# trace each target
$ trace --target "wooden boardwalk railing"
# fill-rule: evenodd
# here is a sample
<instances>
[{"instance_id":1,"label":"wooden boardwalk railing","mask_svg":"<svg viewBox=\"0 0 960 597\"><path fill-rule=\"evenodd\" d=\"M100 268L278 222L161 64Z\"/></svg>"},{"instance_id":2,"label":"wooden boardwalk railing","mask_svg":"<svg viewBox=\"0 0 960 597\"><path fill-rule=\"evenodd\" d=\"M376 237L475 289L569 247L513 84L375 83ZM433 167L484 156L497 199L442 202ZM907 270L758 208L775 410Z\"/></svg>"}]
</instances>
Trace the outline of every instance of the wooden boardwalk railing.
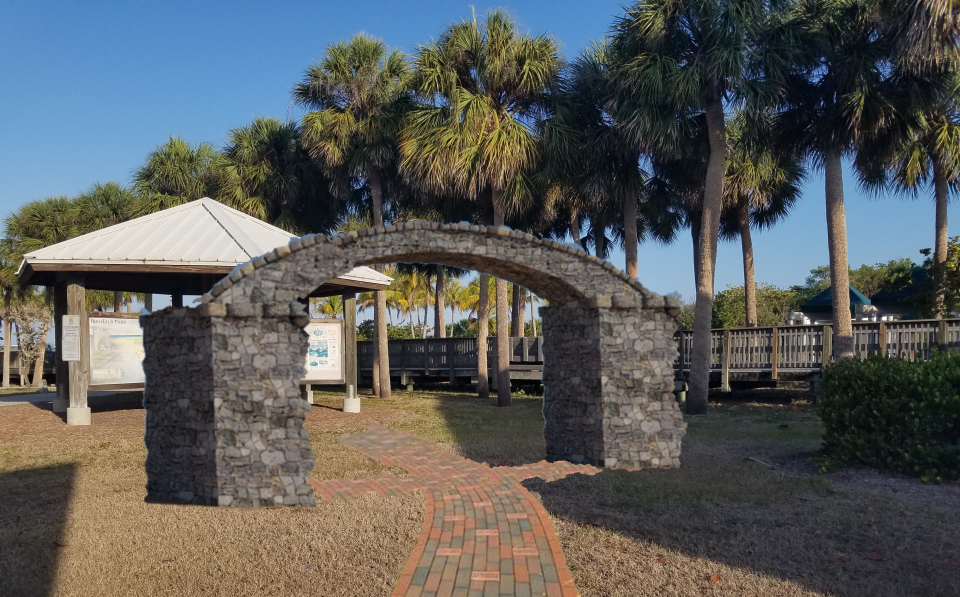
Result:
<instances>
[{"instance_id":1,"label":"wooden boardwalk railing","mask_svg":"<svg viewBox=\"0 0 960 597\"><path fill-rule=\"evenodd\" d=\"M475 378L477 374L477 338L451 337L453 338L439 338L392 340L388 341L389 359L392 376L400 376L402 384L406 385L412 377L442 377L454 381L465 378ZM516 337L510 339L510 361L511 379L524 379L537 381L541 379L543 358L542 349L543 337ZM361 374L372 375L372 341L357 341L358 370ZM487 343L488 373L492 374L496 366L495 338L490 337Z\"/></svg>"},{"instance_id":2,"label":"wooden boardwalk railing","mask_svg":"<svg viewBox=\"0 0 960 597\"><path fill-rule=\"evenodd\" d=\"M730 380L813 380L832 353L832 325L806 325L712 330L711 340L711 370L721 375L721 385L728 389ZM877 353L912 360L928 360L932 348L960 351L960 319L884 322L859 322L853 324L855 351L858 358ZM391 373L406 384L414 377L447 378L451 381L477 377L477 338L472 338L389 340ZM511 379L540 380L543 366L543 337L511 338ZM686 379L689 374L693 332L684 330L675 336L681 350L674 366L677 379ZM372 373L372 342L358 341L358 370L369 377ZM488 374L496 369L495 338L490 337L487 344Z\"/></svg>"},{"instance_id":3,"label":"wooden boardwalk railing","mask_svg":"<svg viewBox=\"0 0 960 597\"><path fill-rule=\"evenodd\" d=\"M713 330L711 336L711 370L721 372L722 386L727 387L731 376L743 379L805 379L819 372L832 353L832 325L807 325ZM856 357L862 358L868 355L879 354L912 360L927 360L934 346L944 350L960 350L960 319L884 322L860 322L852 324ZM678 379L685 379L689 373L693 331L681 331L675 336L680 346L680 355L675 364Z\"/></svg>"}]
</instances>

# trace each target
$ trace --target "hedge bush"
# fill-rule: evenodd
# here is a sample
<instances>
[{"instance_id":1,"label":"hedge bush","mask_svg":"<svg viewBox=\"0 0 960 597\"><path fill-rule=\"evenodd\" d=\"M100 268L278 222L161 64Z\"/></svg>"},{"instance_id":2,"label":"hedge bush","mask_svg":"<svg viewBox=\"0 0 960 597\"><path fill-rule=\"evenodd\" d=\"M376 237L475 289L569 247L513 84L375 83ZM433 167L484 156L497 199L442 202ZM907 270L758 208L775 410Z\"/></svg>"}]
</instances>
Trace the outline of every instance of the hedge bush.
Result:
<instances>
[{"instance_id":1,"label":"hedge bush","mask_svg":"<svg viewBox=\"0 0 960 597\"><path fill-rule=\"evenodd\" d=\"M824 370L822 384L823 394L819 411L824 427L824 464L828 467L845 462L859 463L909 474L930 482L960 479L960 354L934 352L930 361L916 362L873 356L863 360L847 360L831 365Z\"/></svg>"}]
</instances>

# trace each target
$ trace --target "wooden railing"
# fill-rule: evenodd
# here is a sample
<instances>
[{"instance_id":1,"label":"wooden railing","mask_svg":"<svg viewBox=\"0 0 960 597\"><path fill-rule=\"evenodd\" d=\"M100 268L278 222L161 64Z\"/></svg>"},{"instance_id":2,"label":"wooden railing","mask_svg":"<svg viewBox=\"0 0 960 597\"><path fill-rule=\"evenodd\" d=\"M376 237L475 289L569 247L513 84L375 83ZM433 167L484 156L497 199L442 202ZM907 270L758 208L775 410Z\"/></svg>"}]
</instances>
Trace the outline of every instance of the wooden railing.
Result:
<instances>
[{"instance_id":1,"label":"wooden railing","mask_svg":"<svg viewBox=\"0 0 960 597\"><path fill-rule=\"evenodd\" d=\"M732 372L769 372L771 379L776 379L784 372L798 373L818 371L831 358L833 333L831 325L807 325L772 327L711 330L711 370L720 370L725 379ZM929 360L931 349L938 347L942 350L960 350L960 319L884 322L858 322L853 324L854 348L857 357L879 354L913 360ZM682 378L690 369L693 331L677 332L675 337L679 344L680 354L674 366L678 374Z\"/></svg>"},{"instance_id":2,"label":"wooden railing","mask_svg":"<svg viewBox=\"0 0 960 597\"><path fill-rule=\"evenodd\" d=\"M389 359L391 371L396 371L403 377L408 373L429 376L455 376L476 375L477 365L477 338L451 337L453 338L439 338L392 340L388 341ZM510 337L510 365L512 369L542 369L543 356L542 351L543 337ZM373 349L371 341L357 341L358 368L362 372L372 372ZM489 369L494 368L496 355L495 338L489 337L487 343L487 360Z\"/></svg>"}]
</instances>

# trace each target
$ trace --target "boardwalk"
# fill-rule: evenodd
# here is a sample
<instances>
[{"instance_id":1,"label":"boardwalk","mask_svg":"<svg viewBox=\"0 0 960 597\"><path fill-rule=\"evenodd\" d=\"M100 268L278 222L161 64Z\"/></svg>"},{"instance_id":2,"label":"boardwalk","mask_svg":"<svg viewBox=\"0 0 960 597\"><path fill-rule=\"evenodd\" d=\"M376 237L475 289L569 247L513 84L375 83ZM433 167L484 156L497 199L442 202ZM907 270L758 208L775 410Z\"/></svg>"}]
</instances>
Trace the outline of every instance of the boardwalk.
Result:
<instances>
[{"instance_id":1,"label":"boardwalk","mask_svg":"<svg viewBox=\"0 0 960 597\"><path fill-rule=\"evenodd\" d=\"M595 475L600 469L591 466L544 462L516 467L490 467L437 449L429 442L407 433L374 425L367 431L341 438L340 442L390 466L399 466L411 475L405 479L388 474L354 480L310 481L324 499L331 502L337 499L353 499L372 492L387 496L423 489L426 497L426 515L420 537L394 589L394 597L422 597L498 595L568 597L579 596L568 569L551 520L540 503L519 482L537 476L549 482L576 473Z\"/></svg>"}]
</instances>

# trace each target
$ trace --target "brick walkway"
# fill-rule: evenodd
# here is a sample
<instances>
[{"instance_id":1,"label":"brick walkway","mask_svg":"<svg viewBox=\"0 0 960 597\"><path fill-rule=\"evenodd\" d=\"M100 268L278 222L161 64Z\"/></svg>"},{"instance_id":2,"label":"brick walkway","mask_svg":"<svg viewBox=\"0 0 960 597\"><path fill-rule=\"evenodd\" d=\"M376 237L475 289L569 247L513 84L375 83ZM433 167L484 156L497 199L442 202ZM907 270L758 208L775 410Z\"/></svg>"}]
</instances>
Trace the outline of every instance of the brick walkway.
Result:
<instances>
[{"instance_id":1,"label":"brick walkway","mask_svg":"<svg viewBox=\"0 0 960 597\"><path fill-rule=\"evenodd\" d=\"M601 470L588 465L543 462L515 467L490 467L435 448L432 443L405 432L374 425L367 431L341 438L341 443L357 450L372 459L405 469L411 476L402 479L389 474L353 480L309 481L326 500L353 499L368 493L391 496L423 489L426 497L426 515L420 537L394 589L393 597L492 596L542 596L573 597L578 596L549 516L540 503L519 482L537 476L549 482L577 473L594 475Z\"/></svg>"}]
</instances>

